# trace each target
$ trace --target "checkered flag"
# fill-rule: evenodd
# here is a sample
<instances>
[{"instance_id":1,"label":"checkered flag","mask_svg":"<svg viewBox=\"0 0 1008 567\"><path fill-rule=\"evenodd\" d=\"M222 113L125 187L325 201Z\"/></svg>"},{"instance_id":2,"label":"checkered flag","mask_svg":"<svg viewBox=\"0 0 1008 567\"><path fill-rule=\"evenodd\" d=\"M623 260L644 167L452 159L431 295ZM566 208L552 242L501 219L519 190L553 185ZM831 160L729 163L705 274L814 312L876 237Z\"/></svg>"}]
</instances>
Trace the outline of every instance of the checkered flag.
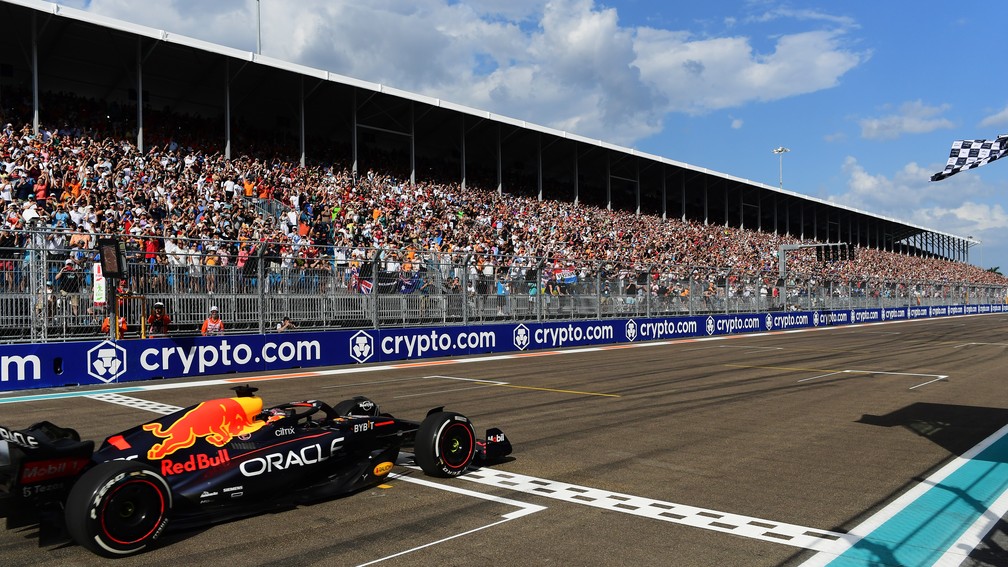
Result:
<instances>
[{"instance_id":1,"label":"checkered flag","mask_svg":"<svg viewBox=\"0 0 1008 567\"><path fill-rule=\"evenodd\" d=\"M998 159L1008 154L1008 135L1001 135L995 141L985 140L958 140L953 143L947 165L943 171L935 174L931 177L931 181L939 181L961 171L976 168Z\"/></svg>"}]
</instances>

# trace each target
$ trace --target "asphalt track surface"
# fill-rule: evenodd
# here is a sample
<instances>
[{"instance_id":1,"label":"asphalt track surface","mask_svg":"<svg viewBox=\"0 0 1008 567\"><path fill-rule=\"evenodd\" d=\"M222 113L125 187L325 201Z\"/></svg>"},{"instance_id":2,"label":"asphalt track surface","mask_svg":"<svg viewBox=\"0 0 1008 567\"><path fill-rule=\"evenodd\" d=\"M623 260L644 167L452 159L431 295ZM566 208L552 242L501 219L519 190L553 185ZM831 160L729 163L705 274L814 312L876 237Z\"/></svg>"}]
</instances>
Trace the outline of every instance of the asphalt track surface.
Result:
<instances>
[{"instance_id":1,"label":"asphalt track surface","mask_svg":"<svg viewBox=\"0 0 1008 567\"><path fill-rule=\"evenodd\" d=\"M826 539L849 532L888 503L1008 424L1008 388L1005 383L1008 315L989 315L743 336L718 340L640 344L602 350L583 349L383 367L362 366L333 373L256 381L266 405L313 398L334 402L362 393L396 416L419 419L432 407L442 405L469 415L479 429L499 425L515 444L513 459L474 474L505 480L428 479L412 468L397 465L388 484L350 496L162 537L162 546L116 565L380 565L384 566L561 565L798 566L816 553L791 541ZM98 439L155 417L151 412L88 397L0 404L0 422L16 429L42 419L78 429L84 438ZM72 544L39 549L32 528L0 533L0 564L7 566L88 565L108 563ZM231 394L224 385L207 385L132 393L127 396L180 407ZM965 558L962 565L1008 565L1004 520ZM867 564L888 564L899 551L882 549ZM212 379L161 381L160 386Z\"/></svg>"}]
</instances>

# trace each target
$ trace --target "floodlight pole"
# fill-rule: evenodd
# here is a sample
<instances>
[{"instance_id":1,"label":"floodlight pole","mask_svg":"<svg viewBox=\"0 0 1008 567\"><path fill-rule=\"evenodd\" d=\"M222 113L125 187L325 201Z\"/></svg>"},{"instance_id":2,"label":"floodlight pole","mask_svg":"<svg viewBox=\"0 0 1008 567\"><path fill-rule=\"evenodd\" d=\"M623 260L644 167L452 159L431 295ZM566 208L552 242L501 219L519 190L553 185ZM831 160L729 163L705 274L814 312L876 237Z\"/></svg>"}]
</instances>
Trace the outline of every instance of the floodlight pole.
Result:
<instances>
[{"instance_id":1,"label":"floodlight pole","mask_svg":"<svg viewBox=\"0 0 1008 567\"><path fill-rule=\"evenodd\" d=\"M779 185L780 189L783 189L782 162L783 154L789 152L791 149L781 146L771 151L779 156Z\"/></svg>"},{"instance_id":2,"label":"floodlight pole","mask_svg":"<svg viewBox=\"0 0 1008 567\"><path fill-rule=\"evenodd\" d=\"M256 0L256 6L257 12L256 16L257 32L257 46L256 53L260 55L262 54L261 45L261 8L260 4L261 0Z\"/></svg>"}]
</instances>

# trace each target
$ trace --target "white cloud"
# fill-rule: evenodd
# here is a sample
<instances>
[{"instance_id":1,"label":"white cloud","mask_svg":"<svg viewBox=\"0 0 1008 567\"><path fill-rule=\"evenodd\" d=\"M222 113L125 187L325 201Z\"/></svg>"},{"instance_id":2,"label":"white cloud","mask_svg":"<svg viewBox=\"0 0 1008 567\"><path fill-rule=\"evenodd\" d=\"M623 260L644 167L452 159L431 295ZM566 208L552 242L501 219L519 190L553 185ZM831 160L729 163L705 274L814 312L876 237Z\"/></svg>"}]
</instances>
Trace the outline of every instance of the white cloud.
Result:
<instances>
[{"instance_id":1,"label":"white cloud","mask_svg":"<svg viewBox=\"0 0 1008 567\"><path fill-rule=\"evenodd\" d=\"M297 2L261 1L263 53L270 56L404 89L625 145L661 131L667 113L699 114L758 101L777 100L834 87L844 74L866 61L871 54L848 47L847 32L857 26L848 18L810 11L777 11L765 17L792 19L801 31L777 36L769 52L758 52L751 36L694 36L691 32L620 25L617 11L590 0L517 0L505 3L482 0L419 0L407 3L396 0L301 0ZM161 0L90 0L87 10L250 51L256 46L254 0Z\"/></svg>"},{"instance_id":2,"label":"white cloud","mask_svg":"<svg viewBox=\"0 0 1008 567\"><path fill-rule=\"evenodd\" d=\"M848 179L846 193L828 197L833 202L964 237L972 236L984 242L985 253L979 250L973 250L969 259L978 265L982 254L987 266L997 264L1006 251L999 245L1008 226L1008 214L1000 203L996 203L997 188L984 183L980 176L954 176L940 182L929 182L929 171L913 163L909 163L889 177L883 174L870 173L852 157L846 157L843 170Z\"/></svg>"},{"instance_id":3,"label":"white cloud","mask_svg":"<svg viewBox=\"0 0 1008 567\"><path fill-rule=\"evenodd\" d=\"M755 53L749 39L745 37L695 39L682 32L641 28L636 35L637 62L645 79L657 85L670 101L667 111L697 113L743 105L748 102L776 100L833 87L842 75L864 61L868 55L843 49L840 31L811 31L778 37L774 52L767 54Z\"/></svg>"},{"instance_id":4,"label":"white cloud","mask_svg":"<svg viewBox=\"0 0 1008 567\"><path fill-rule=\"evenodd\" d=\"M919 100L904 103L900 106L896 113L877 118L868 118L860 120L861 136L866 139L889 140L898 138L905 134L918 134L925 133L940 129L946 129L954 127L954 123L950 120L939 116L949 109L948 105L934 106L928 106Z\"/></svg>"},{"instance_id":5,"label":"white cloud","mask_svg":"<svg viewBox=\"0 0 1008 567\"><path fill-rule=\"evenodd\" d=\"M858 24L852 19L845 16L837 16L823 12L809 9L792 9L785 7L776 7L768 11L759 13L747 19L751 21L765 22L783 19L790 19L812 21L824 21L844 27L854 27Z\"/></svg>"},{"instance_id":6,"label":"white cloud","mask_svg":"<svg viewBox=\"0 0 1008 567\"><path fill-rule=\"evenodd\" d=\"M983 127L999 126L1008 124L1008 105L1005 108L997 112L982 119L979 125Z\"/></svg>"},{"instance_id":7,"label":"white cloud","mask_svg":"<svg viewBox=\"0 0 1008 567\"><path fill-rule=\"evenodd\" d=\"M890 177L879 173L870 173L853 157L847 156L843 165L843 173L848 177L846 194L829 197L832 201L895 218L909 218L913 211L934 207L951 209L957 207L966 199L981 199L988 198L996 193L993 188L986 185L979 176L954 176L940 182L930 182L931 169L922 167L914 162L907 163Z\"/></svg>"},{"instance_id":8,"label":"white cloud","mask_svg":"<svg viewBox=\"0 0 1008 567\"><path fill-rule=\"evenodd\" d=\"M915 217L926 226L941 226L956 227L955 232L967 235L972 235L988 233L992 231L1000 231L1003 235L1003 230L1008 227L1008 215L1000 204L984 204L967 201L954 208L934 207L926 208L915 211Z\"/></svg>"}]
</instances>

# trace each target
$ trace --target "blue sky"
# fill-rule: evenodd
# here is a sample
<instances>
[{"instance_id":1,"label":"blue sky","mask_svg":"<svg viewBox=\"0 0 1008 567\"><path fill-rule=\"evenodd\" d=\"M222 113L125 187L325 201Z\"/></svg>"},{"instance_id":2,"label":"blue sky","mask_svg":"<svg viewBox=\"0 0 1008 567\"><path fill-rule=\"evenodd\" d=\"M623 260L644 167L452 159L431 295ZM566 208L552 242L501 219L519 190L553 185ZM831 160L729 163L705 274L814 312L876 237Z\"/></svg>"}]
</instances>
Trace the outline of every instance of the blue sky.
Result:
<instances>
[{"instance_id":1,"label":"blue sky","mask_svg":"<svg viewBox=\"0 0 1008 567\"><path fill-rule=\"evenodd\" d=\"M961 6L935 0L871 2L779 1L661 2L638 0L412 0L261 0L263 54L368 80L604 140L770 185L779 183L779 160L770 150L783 145L792 150L783 157L784 189L982 241L971 253L971 263L1008 270L1008 161L995 163L933 183L928 177L943 168L953 139L991 138L1008 131L1008 77L1004 72L1004 22L1008 21L1008 2ZM68 0L65 5L251 51L256 50L256 0Z\"/></svg>"}]
</instances>

